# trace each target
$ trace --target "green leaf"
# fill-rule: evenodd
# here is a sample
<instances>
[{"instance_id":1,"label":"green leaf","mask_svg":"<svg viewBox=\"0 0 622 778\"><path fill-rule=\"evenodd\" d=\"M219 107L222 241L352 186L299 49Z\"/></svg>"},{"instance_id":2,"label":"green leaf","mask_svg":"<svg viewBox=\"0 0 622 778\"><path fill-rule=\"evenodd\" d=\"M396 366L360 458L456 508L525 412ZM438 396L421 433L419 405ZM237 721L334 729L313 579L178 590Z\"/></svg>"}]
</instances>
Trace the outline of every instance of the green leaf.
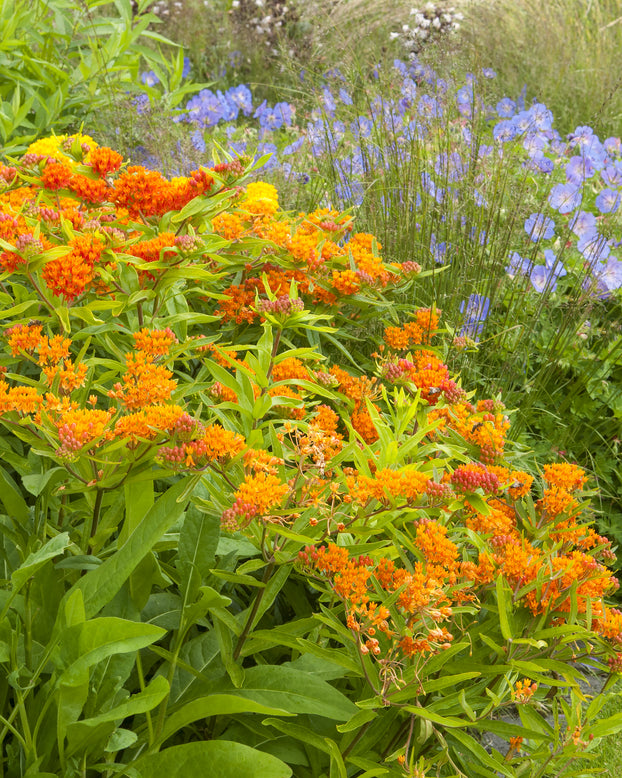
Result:
<instances>
[{"instance_id":1,"label":"green leaf","mask_svg":"<svg viewBox=\"0 0 622 778\"><path fill-rule=\"evenodd\" d=\"M185 586L182 588L189 589L191 580L196 575L196 586L200 585L201 581L206 578L215 562L216 552L220 535L220 519L216 514L208 515L191 506L186 513L179 537L177 567L184 578ZM192 596L192 592L188 593Z\"/></svg>"},{"instance_id":2,"label":"green leaf","mask_svg":"<svg viewBox=\"0 0 622 778\"><path fill-rule=\"evenodd\" d=\"M83 594L87 618L90 618L100 611L117 593L141 560L161 537L181 516L189 499L189 487L197 482L197 477L188 477L177 482L160 497L122 547L95 570L90 571L75 584L69 592L80 589Z\"/></svg>"},{"instance_id":3,"label":"green leaf","mask_svg":"<svg viewBox=\"0 0 622 778\"><path fill-rule=\"evenodd\" d=\"M503 761L496 759L491 755L473 738L465 732L455 729L451 733L451 737L455 739L472 753L481 764L485 765L494 771L493 775L499 775L499 773L510 778L515 778L515 771L509 766L504 764Z\"/></svg>"},{"instance_id":4,"label":"green leaf","mask_svg":"<svg viewBox=\"0 0 622 778\"><path fill-rule=\"evenodd\" d=\"M448 728L457 728L470 726L471 722L467 719L462 719L455 717L448 717L442 716L426 709L410 705L405 705L404 709L419 717Z\"/></svg>"},{"instance_id":5,"label":"green leaf","mask_svg":"<svg viewBox=\"0 0 622 778\"><path fill-rule=\"evenodd\" d=\"M0 466L0 480L1 484L0 493L0 499L5 507L8 515L22 523L28 522L30 514L29 508L24 499L19 488L11 476Z\"/></svg>"},{"instance_id":6,"label":"green leaf","mask_svg":"<svg viewBox=\"0 0 622 778\"><path fill-rule=\"evenodd\" d=\"M68 745L67 754L69 755L83 749L92 735L92 731L101 725L123 720L130 716L144 713L153 710L169 693L169 684L163 676L156 676L146 688L105 713L70 724L67 728ZM136 741L136 734L131 731L132 742ZM128 746L117 745L117 747L109 750L117 750ZM125 736L125 740L129 739Z\"/></svg>"},{"instance_id":7,"label":"green leaf","mask_svg":"<svg viewBox=\"0 0 622 778\"><path fill-rule=\"evenodd\" d=\"M11 576L13 590L16 594L23 586L47 561L60 554L70 545L69 534L65 532L58 535L50 540L38 550L30 554L18 569L13 572Z\"/></svg>"},{"instance_id":8,"label":"green leaf","mask_svg":"<svg viewBox=\"0 0 622 778\"><path fill-rule=\"evenodd\" d=\"M268 706L274 707L294 713L306 713L340 721L347 721L359 710L348 698L328 683L305 672L282 666L264 665L245 669L245 677L242 687L231 692ZM229 685L225 682L219 682L217 691L225 691Z\"/></svg>"},{"instance_id":9,"label":"green leaf","mask_svg":"<svg viewBox=\"0 0 622 778\"><path fill-rule=\"evenodd\" d=\"M276 715L291 716L295 714L276 708L266 706L249 699L231 694L214 694L194 700L186 704L178 710L169 714L160 737L155 741L158 747L176 732L181 729L196 721L213 716L236 716L243 713L258 713L268 715Z\"/></svg>"},{"instance_id":10,"label":"green leaf","mask_svg":"<svg viewBox=\"0 0 622 778\"><path fill-rule=\"evenodd\" d=\"M66 469L59 467L55 467L43 472L22 476L22 482L27 491L34 496L39 496L52 480L53 483L66 477Z\"/></svg>"},{"instance_id":11,"label":"green leaf","mask_svg":"<svg viewBox=\"0 0 622 778\"><path fill-rule=\"evenodd\" d=\"M496 589L499 623L503 638L507 641L512 639L512 633L509 622L508 613L508 603L505 592L505 581L502 575L498 575L496 581Z\"/></svg>"},{"instance_id":12,"label":"green leaf","mask_svg":"<svg viewBox=\"0 0 622 778\"><path fill-rule=\"evenodd\" d=\"M622 730L622 711L606 718L601 719L590 725L590 733L599 738L618 733Z\"/></svg>"},{"instance_id":13,"label":"green leaf","mask_svg":"<svg viewBox=\"0 0 622 778\"><path fill-rule=\"evenodd\" d=\"M100 617L67 627L62 632L60 649L54 661L62 671L59 682L68 686L79 682L85 670L103 660L118 653L131 653L158 641L166 633L165 629L149 624L145 624L115 617Z\"/></svg>"},{"instance_id":14,"label":"green leaf","mask_svg":"<svg viewBox=\"0 0 622 778\"><path fill-rule=\"evenodd\" d=\"M201 741L172 747L157 754L148 755L140 758L131 764L132 773L142 778L170 778L175 775L199 776L206 774L206 769L212 775L224 778L287 778L291 776L292 772L288 765L275 757L236 742L221 740Z\"/></svg>"}]
</instances>

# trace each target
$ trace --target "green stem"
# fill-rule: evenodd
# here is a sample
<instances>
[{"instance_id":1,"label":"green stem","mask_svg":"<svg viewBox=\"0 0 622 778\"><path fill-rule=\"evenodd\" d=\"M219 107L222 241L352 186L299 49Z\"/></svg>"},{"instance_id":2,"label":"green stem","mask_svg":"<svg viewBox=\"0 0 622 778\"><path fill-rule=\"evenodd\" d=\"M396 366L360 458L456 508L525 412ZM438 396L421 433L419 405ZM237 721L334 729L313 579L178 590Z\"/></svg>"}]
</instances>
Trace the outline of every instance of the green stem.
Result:
<instances>
[{"instance_id":1,"label":"green stem","mask_svg":"<svg viewBox=\"0 0 622 778\"><path fill-rule=\"evenodd\" d=\"M273 559L267 566L262 579L263 587L258 590L251 610L233 652L233 660L236 661L239 657L242 649L252 627L253 622L258 611L266 589L265 584L267 584L271 576L276 564Z\"/></svg>"},{"instance_id":2,"label":"green stem","mask_svg":"<svg viewBox=\"0 0 622 778\"><path fill-rule=\"evenodd\" d=\"M142 693L146 688L141 658L139 650L136 655L136 664L140 688ZM146 711L146 718L149 735L149 747L153 744L155 738L152 719L150 711Z\"/></svg>"}]
</instances>

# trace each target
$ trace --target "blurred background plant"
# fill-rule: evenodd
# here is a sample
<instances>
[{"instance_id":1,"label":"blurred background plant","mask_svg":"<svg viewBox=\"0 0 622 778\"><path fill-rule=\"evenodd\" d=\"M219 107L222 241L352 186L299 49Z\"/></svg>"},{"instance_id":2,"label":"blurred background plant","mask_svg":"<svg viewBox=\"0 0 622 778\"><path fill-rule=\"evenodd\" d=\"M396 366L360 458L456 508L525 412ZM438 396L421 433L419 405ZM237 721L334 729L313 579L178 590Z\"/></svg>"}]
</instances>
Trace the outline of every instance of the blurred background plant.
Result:
<instances>
[{"instance_id":1,"label":"blurred background plant","mask_svg":"<svg viewBox=\"0 0 622 778\"><path fill-rule=\"evenodd\" d=\"M133 6L130 0L103 3L96 0L1 0L0 5L0 65L2 76L0 83L0 140L5 154L14 154L24 150L31 141L51 131L59 133L77 130L83 123L92 123L95 129L109 119L111 112L119 114L139 91L140 71L157 68L162 86L162 106L171 111L192 87L191 83L181 86L183 59L179 47L149 28L156 18L148 12L149 0L142 0Z\"/></svg>"}]
</instances>

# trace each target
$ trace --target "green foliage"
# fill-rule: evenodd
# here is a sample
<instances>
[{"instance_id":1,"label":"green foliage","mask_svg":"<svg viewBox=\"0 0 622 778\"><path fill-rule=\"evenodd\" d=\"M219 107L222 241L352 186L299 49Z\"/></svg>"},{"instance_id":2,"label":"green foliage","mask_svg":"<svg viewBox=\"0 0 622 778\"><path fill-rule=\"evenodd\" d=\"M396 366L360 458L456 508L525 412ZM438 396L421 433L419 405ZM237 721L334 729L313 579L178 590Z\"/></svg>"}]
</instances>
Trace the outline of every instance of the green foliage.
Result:
<instances>
[{"instance_id":1,"label":"green foliage","mask_svg":"<svg viewBox=\"0 0 622 778\"><path fill-rule=\"evenodd\" d=\"M86 122L96 128L102 110L115 105L141 92L139 74L143 68L156 70L166 87L168 108L174 108L186 92L181 86L181 54L165 55L161 47L170 52L173 45L149 28L155 18L145 11L148 3L141 3L138 13L134 14L130 0L112 2L61 0L3 0L0 4L0 26L3 31L0 47L0 140L4 153L13 154L23 150L34 139L53 130L58 134L76 130Z\"/></svg>"}]
</instances>

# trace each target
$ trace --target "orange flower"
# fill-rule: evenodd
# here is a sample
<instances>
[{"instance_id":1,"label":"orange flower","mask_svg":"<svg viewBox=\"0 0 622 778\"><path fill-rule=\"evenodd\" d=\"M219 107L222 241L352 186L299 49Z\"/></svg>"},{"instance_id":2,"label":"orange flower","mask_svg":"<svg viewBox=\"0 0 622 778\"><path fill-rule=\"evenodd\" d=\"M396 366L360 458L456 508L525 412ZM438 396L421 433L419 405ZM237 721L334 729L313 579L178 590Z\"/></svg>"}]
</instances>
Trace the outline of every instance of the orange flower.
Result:
<instances>
[{"instance_id":1,"label":"orange flower","mask_svg":"<svg viewBox=\"0 0 622 778\"><path fill-rule=\"evenodd\" d=\"M27 325L17 325L5 331L5 335L8 336L8 343L12 356L18 356L22 350L28 353L36 350L39 346L42 340L42 326L37 324L31 324Z\"/></svg>"},{"instance_id":2,"label":"orange flower","mask_svg":"<svg viewBox=\"0 0 622 778\"><path fill-rule=\"evenodd\" d=\"M115 151L107 147L100 146L90 150L86 158L86 164L89 164L95 172L104 177L113 172L117 171L120 167L123 161L123 157Z\"/></svg>"},{"instance_id":3,"label":"orange flower","mask_svg":"<svg viewBox=\"0 0 622 778\"><path fill-rule=\"evenodd\" d=\"M574 464L562 463L550 464L544 466L544 477L551 486L570 491L580 490L587 481L584 470Z\"/></svg>"},{"instance_id":4,"label":"orange flower","mask_svg":"<svg viewBox=\"0 0 622 778\"><path fill-rule=\"evenodd\" d=\"M151 330L144 328L139 332L133 334L136 349L145 353L151 356L163 356L168 355L170 346L178 341L173 331L169 328L162 330Z\"/></svg>"},{"instance_id":5,"label":"orange flower","mask_svg":"<svg viewBox=\"0 0 622 778\"><path fill-rule=\"evenodd\" d=\"M78 409L68 411L60 415L55 424L57 428L61 448L67 452L73 452L86 446L98 438L111 439L112 433L108 428L113 411Z\"/></svg>"},{"instance_id":6,"label":"orange flower","mask_svg":"<svg viewBox=\"0 0 622 778\"><path fill-rule=\"evenodd\" d=\"M64 256L47 262L43 270L42 275L49 289L57 296L64 296L67 301L72 301L86 290L94 278L94 266L99 260L104 247L103 241L98 237L92 234L77 235L69 241L70 252Z\"/></svg>"},{"instance_id":7,"label":"orange flower","mask_svg":"<svg viewBox=\"0 0 622 778\"><path fill-rule=\"evenodd\" d=\"M43 170L41 176L41 181L44 187L52 191L68 188L70 180L73 174L70 166L61 162L53 161L48 161Z\"/></svg>"},{"instance_id":8,"label":"orange flower","mask_svg":"<svg viewBox=\"0 0 622 778\"><path fill-rule=\"evenodd\" d=\"M164 404L170 397L177 384L175 380L171 379L172 373L166 367L153 363L151 356L142 351L126 356L127 370L123 378L123 384L117 383L108 394L111 398L119 400L130 410L137 410L147 406Z\"/></svg>"},{"instance_id":9,"label":"orange flower","mask_svg":"<svg viewBox=\"0 0 622 778\"><path fill-rule=\"evenodd\" d=\"M248 513L250 508L252 515L265 515L269 510L280 504L283 498L289 492L289 487L276 476L269 473L260 472L254 475L248 475L234 495L235 500L234 507L240 506L239 514Z\"/></svg>"}]
</instances>

